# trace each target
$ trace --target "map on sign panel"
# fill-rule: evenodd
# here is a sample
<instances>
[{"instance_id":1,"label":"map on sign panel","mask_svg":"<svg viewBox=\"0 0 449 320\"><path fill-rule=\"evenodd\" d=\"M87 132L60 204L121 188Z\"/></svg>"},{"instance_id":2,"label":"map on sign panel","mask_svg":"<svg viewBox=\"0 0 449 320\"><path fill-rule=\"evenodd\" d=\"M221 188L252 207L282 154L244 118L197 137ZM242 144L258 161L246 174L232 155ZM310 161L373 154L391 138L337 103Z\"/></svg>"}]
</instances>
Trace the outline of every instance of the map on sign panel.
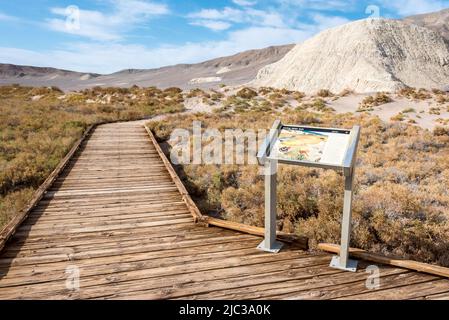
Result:
<instances>
[{"instance_id":1,"label":"map on sign panel","mask_svg":"<svg viewBox=\"0 0 449 320\"><path fill-rule=\"evenodd\" d=\"M271 156L275 158L284 160L310 162L334 165L342 165L349 144L350 134L350 130L340 130L294 127L284 126L280 131L279 136L271 152Z\"/></svg>"}]
</instances>

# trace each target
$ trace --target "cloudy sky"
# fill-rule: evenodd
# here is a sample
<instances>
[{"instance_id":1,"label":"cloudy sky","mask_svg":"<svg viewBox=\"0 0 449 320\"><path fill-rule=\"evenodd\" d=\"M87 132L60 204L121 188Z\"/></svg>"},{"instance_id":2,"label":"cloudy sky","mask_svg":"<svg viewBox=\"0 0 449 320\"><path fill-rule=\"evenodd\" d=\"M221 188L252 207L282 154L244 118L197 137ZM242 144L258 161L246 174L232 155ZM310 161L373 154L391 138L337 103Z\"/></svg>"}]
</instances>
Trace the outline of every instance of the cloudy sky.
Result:
<instances>
[{"instance_id":1,"label":"cloudy sky","mask_svg":"<svg viewBox=\"0 0 449 320\"><path fill-rule=\"evenodd\" d=\"M410 15L435 11L449 7L449 0L270 0L215 0L211 1L161 0L16 0L0 0L0 63L9 63L39 66L48 66L86 72L109 73L128 68L151 68L180 63L192 63L236 53L244 50L303 41L324 29L374 15L389 18L398 18Z\"/></svg>"}]
</instances>

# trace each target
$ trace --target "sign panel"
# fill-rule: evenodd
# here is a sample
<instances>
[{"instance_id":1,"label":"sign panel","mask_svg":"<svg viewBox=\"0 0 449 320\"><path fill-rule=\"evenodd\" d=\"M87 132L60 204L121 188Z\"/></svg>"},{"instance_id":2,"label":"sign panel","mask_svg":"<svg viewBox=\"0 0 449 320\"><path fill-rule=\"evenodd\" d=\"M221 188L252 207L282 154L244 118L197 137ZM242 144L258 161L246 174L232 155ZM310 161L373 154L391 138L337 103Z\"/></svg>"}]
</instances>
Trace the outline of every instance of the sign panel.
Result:
<instances>
[{"instance_id":1,"label":"sign panel","mask_svg":"<svg viewBox=\"0 0 449 320\"><path fill-rule=\"evenodd\" d=\"M350 141L350 130L325 129L289 126L282 126L277 139L271 151L270 157L282 160L305 162L310 162L320 164L325 164L338 166L342 166Z\"/></svg>"},{"instance_id":2,"label":"sign panel","mask_svg":"<svg viewBox=\"0 0 449 320\"><path fill-rule=\"evenodd\" d=\"M257 248L268 252L279 252L283 245L276 240L276 227L277 205L276 201L277 167L278 163L335 170L343 170L345 177L345 186L341 238L340 255L333 258L330 267L355 272L357 268L357 262L349 259L349 248L351 228L352 201L353 191L354 171L357 149L360 137L360 126L355 126L350 130L287 125L282 125L281 120L276 120L264 142L261 146L257 156L259 163L265 167L265 239Z\"/></svg>"}]
</instances>

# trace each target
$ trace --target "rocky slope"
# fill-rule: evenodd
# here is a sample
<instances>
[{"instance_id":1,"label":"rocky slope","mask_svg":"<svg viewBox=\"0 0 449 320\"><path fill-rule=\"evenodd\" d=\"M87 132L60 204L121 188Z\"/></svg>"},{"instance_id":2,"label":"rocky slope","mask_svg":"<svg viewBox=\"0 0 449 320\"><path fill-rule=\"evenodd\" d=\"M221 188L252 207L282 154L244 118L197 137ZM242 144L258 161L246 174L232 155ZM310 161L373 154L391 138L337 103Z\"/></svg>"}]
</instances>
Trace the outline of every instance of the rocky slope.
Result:
<instances>
[{"instance_id":1,"label":"rocky slope","mask_svg":"<svg viewBox=\"0 0 449 320\"><path fill-rule=\"evenodd\" d=\"M416 24L423 27L426 27L438 33L449 43L449 9L445 9L438 12L426 14L417 15L409 17L404 19L404 21Z\"/></svg>"},{"instance_id":2,"label":"rocky slope","mask_svg":"<svg viewBox=\"0 0 449 320\"><path fill-rule=\"evenodd\" d=\"M346 88L361 93L381 91L394 91L406 86L424 88L442 88L449 83L449 53L448 46L440 35L429 29L395 20L381 19L367 19L354 22L335 28L327 30L297 46L293 49L281 60L260 70L255 80L250 84L256 86L270 86L302 91L309 93L322 89L328 89L334 92L340 92Z\"/></svg>"}]
</instances>

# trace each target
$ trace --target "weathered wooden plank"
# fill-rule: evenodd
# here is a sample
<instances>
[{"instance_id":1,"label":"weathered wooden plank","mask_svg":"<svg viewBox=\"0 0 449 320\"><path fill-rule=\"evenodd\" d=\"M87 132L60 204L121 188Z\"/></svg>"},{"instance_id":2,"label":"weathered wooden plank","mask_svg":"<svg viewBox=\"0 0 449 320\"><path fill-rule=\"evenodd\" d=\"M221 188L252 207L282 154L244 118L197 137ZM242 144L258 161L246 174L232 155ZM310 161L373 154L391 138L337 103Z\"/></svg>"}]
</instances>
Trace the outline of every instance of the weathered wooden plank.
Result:
<instances>
[{"instance_id":1,"label":"weathered wooden plank","mask_svg":"<svg viewBox=\"0 0 449 320\"><path fill-rule=\"evenodd\" d=\"M417 280L417 283L413 283L407 282L402 286L391 287L386 290L381 290L373 292L358 295L354 296L346 296L340 300L398 300L413 299L426 296L433 295L446 292L449 290L449 280L440 278L439 280L425 281L425 282Z\"/></svg>"},{"instance_id":2,"label":"weathered wooden plank","mask_svg":"<svg viewBox=\"0 0 449 320\"><path fill-rule=\"evenodd\" d=\"M46 254L44 249L42 254L35 256L28 256L21 258L12 257L14 258L0 258L0 266L15 266L32 265L38 263L45 263L63 261L72 261L86 259L91 259L94 257L103 257L136 253L148 252L160 250L167 250L177 248L215 243L237 242L242 240L240 236L225 236L223 237L208 239L208 241L202 240L194 240L178 241L174 243L148 243L140 245L133 245L129 247L124 246L105 249L100 249L82 250L78 252L75 251L71 248L65 248L64 252L59 254L55 253ZM246 242L251 238L247 238Z\"/></svg>"},{"instance_id":3,"label":"weathered wooden plank","mask_svg":"<svg viewBox=\"0 0 449 320\"><path fill-rule=\"evenodd\" d=\"M115 269L111 278L101 274L99 275L90 276L81 279L81 285L84 291L92 287L101 290L103 294L107 291L107 287L130 281L138 281L141 283L144 281L154 281L154 279L164 279L169 276L190 274L191 276L195 274L197 278L190 278L190 281L200 281L205 277L201 275L210 272L216 276L220 276L225 270L243 266L256 266L263 265L274 262L293 263L299 263L301 255L290 255L285 253L275 256L263 253L251 255L225 257L221 255L218 257L213 256L202 260L193 261L188 263L171 265L160 264L159 266L154 267L155 260L147 262L154 265L151 269L147 269L143 266L131 271L127 271L121 272L120 267ZM56 291L61 290L66 291L64 281L56 281L51 283L43 283L21 287L20 291L13 287L9 288L8 287L0 289L0 299L5 296L10 297L16 294L30 294L30 292L37 296L41 296L45 293L49 293L51 297ZM317 257L308 257L303 255L304 259L313 260ZM111 287L108 292L116 292Z\"/></svg>"},{"instance_id":4,"label":"weathered wooden plank","mask_svg":"<svg viewBox=\"0 0 449 320\"><path fill-rule=\"evenodd\" d=\"M231 234L228 232L218 232L212 236L204 230L198 230L186 229L181 231L168 231L163 235L159 234L152 236L145 236L145 234L133 234L129 236L109 237L105 239L97 238L93 238L74 240L69 239L63 244L59 244L55 241L39 243L34 243L27 245L10 243L4 252L1 258L15 258L23 256L31 256L40 254L46 250L58 253L65 252L68 250L75 252L88 251L94 249L101 249L137 245L148 243L170 243L182 241L202 239L208 240L209 239L221 238L239 234ZM252 243L252 239L244 242L240 241L240 243ZM203 251L207 252L209 248ZM238 242L235 246L239 246ZM184 248L189 248L189 245Z\"/></svg>"},{"instance_id":5,"label":"weathered wooden plank","mask_svg":"<svg viewBox=\"0 0 449 320\"><path fill-rule=\"evenodd\" d=\"M180 219L191 221L188 210L184 209L176 212L169 212L166 217L164 216L157 216L153 217L149 215L138 218L133 218L117 217L114 219L80 219L80 221L71 221L69 220L64 223L60 221L41 221L38 219L25 224L20 227L24 230L32 230L37 233L40 230L47 230L50 228L56 231L63 231L72 228L79 228L100 226L104 227L109 226L115 226L130 223L134 225L142 225L151 222L165 221L168 217L172 221Z\"/></svg>"},{"instance_id":6,"label":"weathered wooden plank","mask_svg":"<svg viewBox=\"0 0 449 320\"><path fill-rule=\"evenodd\" d=\"M149 233L154 236L161 233L177 230L181 232L195 226L191 223L182 223L180 224L171 224L160 226L143 227L138 229L130 228L123 228L118 230L106 231L107 232L98 231L76 234L67 234L37 235L33 236L26 233L21 234L17 234L10 240L13 242L23 243L24 240L26 243L47 242L60 242L64 243L65 240L82 239L96 239L100 238L105 239L112 237L120 237L126 235L132 235Z\"/></svg>"},{"instance_id":7,"label":"weathered wooden plank","mask_svg":"<svg viewBox=\"0 0 449 320\"><path fill-rule=\"evenodd\" d=\"M126 229L121 229L118 233L117 231L105 233L83 234L63 237L59 236L51 237L37 237L33 238L27 237L14 237L10 242L7 248L23 248L23 250L35 250L41 248L63 248L75 246L83 246L79 250L100 244L117 241L122 241L146 239L161 243L171 241L178 241L184 239L190 239L197 234L202 234L206 235L210 238L219 237L226 235L235 235L239 233L216 231L213 233L198 228L192 224L177 224L167 226L159 227L139 228L138 230Z\"/></svg>"},{"instance_id":8,"label":"weathered wooden plank","mask_svg":"<svg viewBox=\"0 0 449 320\"><path fill-rule=\"evenodd\" d=\"M158 221L141 223L124 223L119 225L105 226L99 226L101 225L86 227L65 227L58 230L48 230L44 231L38 230L34 231L32 226L25 225L21 226L17 233L21 235L25 233L28 235L37 236L47 236L56 235L61 233L68 234L86 233L102 231L102 232L109 231L120 230L124 228L130 229L133 228L139 228L146 227L188 223L192 221L191 217L186 218L176 219Z\"/></svg>"},{"instance_id":9,"label":"weathered wooden plank","mask_svg":"<svg viewBox=\"0 0 449 320\"><path fill-rule=\"evenodd\" d=\"M395 268L391 267L391 268L381 272L382 274L380 281L380 289L372 289L368 286L367 286L368 274L359 273L359 275L352 278L352 282L350 278L348 278L348 282L339 282L338 279L331 279L336 281L330 285L325 287L314 288L310 288L306 290L300 290L293 288L286 289L285 292L279 295L269 296L276 299L311 300L323 299L327 300L332 299L341 299L345 297L356 297L368 293L379 292L382 290L389 290L401 286L407 286L428 281L432 279L433 276L416 273L403 269Z\"/></svg>"},{"instance_id":10,"label":"weathered wooden plank","mask_svg":"<svg viewBox=\"0 0 449 320\"><path fill-rule=\"evenodd\" d=\"M159 268L163 266L180 265L186 263L205 261L213 257L221 257L224 255L231 257L248 256L255 252L249 247L249 243L234 243L212 244L210 249L206 252L202 251L199 247L195 247L173 250L164 253L156 251L146 254L128 254L126 260L120 256L111 256L82 260L74 262L70 261L54 263L44 264L37 266L27 266L20 269L20 272L8 272L0 284L0 288L12 287L14 286L28 284L47 283L53 281L62 281L66 279L65 270L68 265L76 265L82 272L83 279L87 279L90 276L97 276L101 274L114 274L118 272L126 272L138 270L145 268L149 269L154 268Z\"/></svg>"}]
</instances>

